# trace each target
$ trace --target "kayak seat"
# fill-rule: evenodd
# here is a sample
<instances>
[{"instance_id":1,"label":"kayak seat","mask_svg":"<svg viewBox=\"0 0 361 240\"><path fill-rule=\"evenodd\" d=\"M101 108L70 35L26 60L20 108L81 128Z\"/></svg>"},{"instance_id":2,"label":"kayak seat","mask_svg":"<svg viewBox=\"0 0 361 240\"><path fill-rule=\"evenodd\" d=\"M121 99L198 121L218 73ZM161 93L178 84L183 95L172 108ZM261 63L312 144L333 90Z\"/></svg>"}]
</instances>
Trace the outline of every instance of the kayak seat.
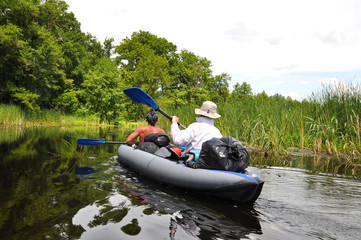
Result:
<instances>
[{"instance_id":1,"label":"kayak seat","mask_svg":"<svg viewBox=\"0 0 361 240\"><path fill-rule=\"evenodd\" d=\"M159 148L154 154L160 157L166 158L173 161L182 161L188 158L188 156L184 156L184 157L178 155L178 153L174 150L172 145L170 145L168 146Z\"/></svg>"}]
</instances>

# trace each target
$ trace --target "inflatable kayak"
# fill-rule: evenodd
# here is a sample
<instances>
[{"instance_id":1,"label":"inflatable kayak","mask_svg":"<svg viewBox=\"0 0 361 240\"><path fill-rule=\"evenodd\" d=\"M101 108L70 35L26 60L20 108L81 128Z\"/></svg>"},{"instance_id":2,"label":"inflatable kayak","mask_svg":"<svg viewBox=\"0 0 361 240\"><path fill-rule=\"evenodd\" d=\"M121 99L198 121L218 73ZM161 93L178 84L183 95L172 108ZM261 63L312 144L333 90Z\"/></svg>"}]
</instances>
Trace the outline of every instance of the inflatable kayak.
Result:
<instances>
[{"instance_id":1,"label":"inflatable kayak","mask_svg":"<svg viewBox=\"0 0 361 240\"><path fill-rule=\"evenodd\" d=\"M121 145L118 149L118 162L149 178L166 184L193 191L212 195L223 198L235 200L244 203L254 202L260 194L264 183L260 177L256 174L248 171L241 173L228 171L205 169L196 169L188 167L183 164L138 149L125 145Z\"/></svg>"}]
</instances>

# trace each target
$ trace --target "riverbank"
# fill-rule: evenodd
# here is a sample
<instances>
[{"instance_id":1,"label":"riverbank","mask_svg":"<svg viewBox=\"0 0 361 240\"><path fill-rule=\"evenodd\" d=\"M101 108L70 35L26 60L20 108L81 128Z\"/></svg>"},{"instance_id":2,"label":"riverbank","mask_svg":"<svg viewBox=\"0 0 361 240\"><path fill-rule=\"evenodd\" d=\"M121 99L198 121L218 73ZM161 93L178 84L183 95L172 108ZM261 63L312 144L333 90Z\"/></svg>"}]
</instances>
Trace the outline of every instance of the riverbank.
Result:
<instances>
[{"instance_id":1,"label":"riverbank","mask_svg":"<svg viewBox=\"0 0 361 240\"><path fill-rule=\"evenodd\" d=\"M253 95L246 95L239 98L217 103L219 112L222 117L215 120L215 124L220 130L224 136L231 136L239 140L250 149L255 149L265 156L273 155L286 157L292 157L293 148L302 153L310 151L317 155L328 155L343 159L347 162L361 163L361 135L360 131L361 101L361 86L349 84L346 88L344 85L328 86L320 91L315 93L308 99L301 102L290 98L286 98L280 95L268 96L264 93ZM10 105L0 105L0 126L92 126L107 125L94 116L82 117L65 115L59 112L49 110L36 113L22 110L18 107ZM195 121L194 109L200 106L190 104L176 107L168 106L161 106L169 115L177 115L183 125L187 126ZM169 135L170 121L166 118L160 116L158 126L166 130ZM135 128L140 125L146 124L146 122L117 122L122 127Z\"/></svg>"},{"instance_id":2,"label":"riverbank","mask_svg":"<svg viewBox=\"0 0 361 240\"><path fill-rule=\"evenodd\" d=\"M68 126L112 126L114 125L105 122L101 122L99 118L95 116L88 116L84 117L72 115L65 114L61 112L53 110L43 110L40 112L33 112L24 110L17 106L13 105L0 104L0 127L45 127ZM133 128L142 125L146 124L146 122L129 122L121 121L117 123L118 126L126 128Z\"/></svg>"},{"instance_id":3,"label":"riverbank","mask_svg":"<svg viewBox=\"0 0 361 240\"><path fill-rule=\"evenodd\" d=\"M86 117L80 117L68 115L62 113L57 111L51 110L44 110L40 112L33 112L24 110L19 107L14 105L10 105L0 104L0 126L6 127L7 126L31 127L42 126L91 126L102 125L98 118L92 116Z\"/></svg>"}]
</instances>

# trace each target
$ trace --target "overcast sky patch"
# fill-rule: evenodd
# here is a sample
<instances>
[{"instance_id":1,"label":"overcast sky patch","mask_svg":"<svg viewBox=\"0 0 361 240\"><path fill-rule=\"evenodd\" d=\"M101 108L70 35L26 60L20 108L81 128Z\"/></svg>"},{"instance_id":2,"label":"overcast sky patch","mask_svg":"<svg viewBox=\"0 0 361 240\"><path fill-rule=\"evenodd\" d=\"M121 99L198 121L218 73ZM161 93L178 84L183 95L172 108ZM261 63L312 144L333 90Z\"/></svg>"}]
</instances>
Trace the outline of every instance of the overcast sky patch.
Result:
<instances>
[{"instance_id":1,"label":"overcast sky patch","mask_svg":"<svg viewBox=\"0 0 361 240\"><path fill-rule=\"evenodd\" d=\"M264 91L268 94L278 93L294 97L308 95L322 86L321 82L336 78L343 82L352 79L354 83L361 83L361 1L357 0L275 0L271 1L267 0L235 0L217 1L213 0L181 1L155 0L151 1L145 0L66 0L69 6L69 11L74 12L75 16L81 24L82 31L91 33L102 43L106 37L113 37L118 45L125 37L130 37L133 32L143 30L164 38L177 45L178 51L185 49L211 61L214 74L228 73L232 78L230 85L245 82L249 83L254 91L259 92ZM277 83L284 83L283 88Z\"/></svg>"}]
</instances>

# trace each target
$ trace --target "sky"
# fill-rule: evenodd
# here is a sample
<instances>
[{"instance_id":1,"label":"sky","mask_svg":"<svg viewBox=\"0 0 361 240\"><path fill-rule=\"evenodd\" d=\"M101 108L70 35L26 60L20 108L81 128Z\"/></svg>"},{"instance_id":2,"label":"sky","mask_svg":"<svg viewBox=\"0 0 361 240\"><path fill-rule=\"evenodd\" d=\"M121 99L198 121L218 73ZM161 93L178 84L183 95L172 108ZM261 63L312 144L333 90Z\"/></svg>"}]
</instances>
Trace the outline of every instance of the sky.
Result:
<instances>
[{"instance_id":1,"label":"sky","mask_svg":"<svg viewBox=\"0 0 361 240\"><path fill-rule=\"evenodd\" d=\"M68 11L73 12L80 23L82 31L93 35L102 43L106 37L115 39L113 44L118 45L126 37L130 38L133 32L148 31L152 34L166 39L177 46L178 51L184 49L211 61L213 75L228 73L231 77L230 85L246 82L251 85L253 93L266 92L269 96L279 94L301 100L319 91L327 84L336 85L340 82L356 85L361 84L361 1L356 0L199 0L97 0L65 0L69 6Z\"/></svg>"}]
</instances>

